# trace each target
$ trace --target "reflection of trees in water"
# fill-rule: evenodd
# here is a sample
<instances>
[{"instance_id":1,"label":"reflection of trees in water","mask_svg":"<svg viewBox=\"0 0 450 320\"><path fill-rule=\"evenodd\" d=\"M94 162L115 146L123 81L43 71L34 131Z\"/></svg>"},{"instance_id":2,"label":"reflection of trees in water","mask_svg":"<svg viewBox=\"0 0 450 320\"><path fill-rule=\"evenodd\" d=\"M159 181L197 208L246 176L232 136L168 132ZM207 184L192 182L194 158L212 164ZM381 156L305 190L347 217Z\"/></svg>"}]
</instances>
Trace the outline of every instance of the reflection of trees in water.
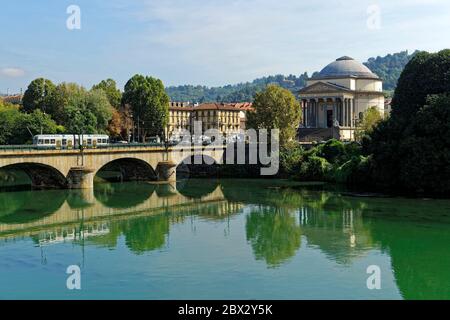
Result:
<instances>
[{"instance_id":1,"label":"reflection of trees in water","mask_svg":"<svg viewBox=\"0 0 450 320\"><path fill-rule=\"evenodd\" d=\"M65 190L48 190L46 191L33 191L11 192L4 192L0 193L0 223L26 223L38 220L55 212L62 206L69 192Z\"/></svg>"},{"instance_id":2,"label":"reflection of trees in water","mask_svg":"<svg viewBox=\"0 0 450 320\"><path fill-rule=\"evenodd\" d=\"M285 262L294 255L301 245L301 229L295 218L290 212L283 209L260 207L258 211L251 212L246 218L246 229L247 241L249 241L253 249L256 259L261 260L265 260L270 267L275 267Z\"/></svg>"},{"instance_id":3,"label":"reflection of trees in water","mask_svg":"<svg viewBox=\"0 0 450 320\"><path fill-rule=\"evenodd\" d=\"M371 217L370 228L374 240L380 243L382 248L390 254L392 267L394 271L396 281L404 299L450 299L450 215L450 202L438 200L428 201L416 199L396 199L395 203L388 199L373 199L368 201L368 205L363 214ZM409 223L404 223L405 219Z\"/></svg>"},{"instance_id":4,"label":"reflection of trees in water","mask_svg":"<svg viewBox=\"0 0 450 320\"><path fill-rule=\"evenodd\" d=\"M161 216L148 217L137 220L128 220L121 223L121 228L125 238L125 242L128 248L133 252L139 254L158 249L164 246L166 240L166 236L169 232L169 218L165 215L159 215Z\"/></svg>"},{"instance_id":5,"label":"reflection of trees in water","mask_svg":"<svg viewBox=\"0 0 450 320\"><path fill-rule=\"evenodd\" d=\"M95 185L94 191L94 195L97 200L107 207L112 208L128 208L136 206L144 202L150 198L156 187L154 184L142 182L129 182L127 183L100 183Z\"/></svg>"},{"instance_id":6,"label":"reflection of trees in water","mask_svg":"<svg viewBox=\"0 0 450 320\"><path fill-rule=\"evenodd\" d=\"M180 194L188 198L199 199L210 194L215 191L219 184L217 180L213 179L187 179L185 180L181 180L177 181L176 186L177 189Z\"/></svg>"},{"instance_id":7,"label":"reflection of trees in water","mask_svg":"<svg viewBox=\"0 0 450 320\"><path fill-rule=\"evenodd\" d=\"M330 259L341 264L351 264L354 259L363 255L374 246L371 236L369 226L364 224L361 212L353 209L344 209L339 212L334 211L332 212L323 211L308 207L301 208L299 219L302 225L302 231L308 242L308 246L317 247Z\"/></svg>"},{"instance_id":8,"label":"reflection of trees in water","mask_svg":"<svg viewBox=\"0 0 450 320\"><path fill-rule=\"evenodd\" d=\"M308 240L308 244L316 246L327 255L327 257L339 263L350 263L352 259L365 253L373 246L368 226L364 225L361 211L365 206L364 201L355 201L331 192L301 188L298 189L291 185L276 181L265 180L259 181L249 180L239 184L234 181L224 181L222 185L224 193L228 200L238 201L263 206L264 210L287 211L297 214L302 226L297 226ZM256 224L259 220L263 224L271 219L280 219L268 213L266 218L257 219L257 211L254 211L246 223L253 222L252 228L256 230ZM295 232L295 218L291 217L284 226L287 232ZM277 265L276 259L269 259L271 246L267 245L267 264ZM257 242L264 244L263 232ZM270 245L271 233L267 232L267 241ZM287 242L286 243L286 253L290 250ZM261 252L258 257L266 257ZM262 225L261 230L268 228ZM278 247L282 255L282 247ZM283 242L279 241L280 246L283 246ZM295 255L295 249L290 254ZM258 246L254 246L255 253ZM273 249L277 249L274 243ZM256 245L256 241L251 243Z\"/></svg>"},{"instance_id":9,"label":"reflection of trees in water","mask_svg":"<svg viewBox=\"0 0 450 320\"><path fill-rule=\"evenodd\" d=\"M8 169L1 168L0 171L0 190L4 188L8 190L10 188L17 186L24 186L22 185L30 186L31 184L31 180L29 176L22 170Z\"/></svg>"},{"instance_id":10,"label":"reflection of trees in water","mask_svg":"<svg viewBox=\"0 0 450 320\"><path fill-rule=\"evenodd\" d=\"M158 249L164 246L166 239L166 237L169 233L170 221L168 215L157 215L159 216L144 217L120 221L113 221L108 224L110 232L108 234L89 239L89 242L92 243L110 248L116 247L118 238L122 235L125 237L125 244L131 251L137 254L143 254L143 253Z\"/></svg>"}]
</instances>

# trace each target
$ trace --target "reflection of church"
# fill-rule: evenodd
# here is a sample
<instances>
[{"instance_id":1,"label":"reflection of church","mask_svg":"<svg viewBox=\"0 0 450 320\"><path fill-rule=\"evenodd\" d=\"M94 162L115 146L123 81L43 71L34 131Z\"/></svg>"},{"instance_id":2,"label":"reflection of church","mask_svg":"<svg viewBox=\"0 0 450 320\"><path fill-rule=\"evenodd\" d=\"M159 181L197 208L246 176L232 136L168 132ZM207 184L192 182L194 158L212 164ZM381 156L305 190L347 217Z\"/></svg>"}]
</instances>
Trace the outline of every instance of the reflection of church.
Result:
<instances>
[{"instance_id":1,"label":"reflection of church","mask_svg":"<svg viewBox=\"0 0 450 320\"><path fill-rule=\"evenodd\" d=\"M368 68L350 57L345 56L338 59L327 66L318 74L309 79L306 87L299 92L302 105L303 119L299 129L299 141L309 141L326 140L333 137L342 140L354 140L355 128L366 110L371 107L375 107L384 115L384 96L382 90L382 80Z\"/></svg>"}]
</instances>

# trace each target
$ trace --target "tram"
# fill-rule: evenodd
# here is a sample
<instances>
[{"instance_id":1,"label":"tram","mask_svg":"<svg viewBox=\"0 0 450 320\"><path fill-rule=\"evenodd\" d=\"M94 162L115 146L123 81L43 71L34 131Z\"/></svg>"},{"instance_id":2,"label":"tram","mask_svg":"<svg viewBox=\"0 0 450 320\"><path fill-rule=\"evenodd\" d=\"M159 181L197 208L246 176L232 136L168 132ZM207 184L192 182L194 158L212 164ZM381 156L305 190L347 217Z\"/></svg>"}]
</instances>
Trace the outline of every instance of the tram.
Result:
<instances>
[{"instance_id":1,"label":"tram","mask_svg":"<svg viewBox=\"0 0 450 320\"><path fill-rule=\"evenodd\" d=\"M91 134L61 134L47 135L43 135L37 135L33 137L33 145L38 148L53 149L70 149L79 148L81 145L84 148L95 148L109 145L109 135Z\"/></svg>"}]
</instances>

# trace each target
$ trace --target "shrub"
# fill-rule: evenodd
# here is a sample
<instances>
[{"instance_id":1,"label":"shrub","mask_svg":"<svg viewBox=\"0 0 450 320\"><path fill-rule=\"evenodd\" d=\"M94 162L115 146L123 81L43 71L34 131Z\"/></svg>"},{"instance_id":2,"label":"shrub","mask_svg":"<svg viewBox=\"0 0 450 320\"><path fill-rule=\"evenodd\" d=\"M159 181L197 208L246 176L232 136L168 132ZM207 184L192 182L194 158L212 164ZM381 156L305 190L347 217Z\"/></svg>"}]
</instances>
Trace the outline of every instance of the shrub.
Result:
<instances>
[{"instance_id":1,"label":"shrub","mask_svg":"<svg viewBox=\"0 0 450 320\"><path fill-rule=\"evenodd\" d=\"M280 154L280 168L281 174L292 175L299 171L302 161L304 157L304 151L300 144L293 145L281 149Z\"/></svg>"},{"instance_id":2,"label":"shrub","mask_svg":"<svg viewBox=\"0 0 450 320\"><path fill-rule=\"evenodd\" d=\"M340 160L346 156L346 150L344 145L342 142L335 139L332 139L328 141L323 145L321 147L318 154L320 157L325 158L328 162L332 163L336 162Z\"/></svg>"},{"instance_id":3,"label":"shrub","mask_svg":"<svg viewBox=\"0 0 450 320\"><path fill-rule=\"evenodd\" d=\"M309 181L323 181L327 180L328 175L330 170L331 170L331 166L329 162L325 159L320 157L315 156L311 156L301 163L299 172L296 178L300 180Z\"/></svg>"}]
</instances>

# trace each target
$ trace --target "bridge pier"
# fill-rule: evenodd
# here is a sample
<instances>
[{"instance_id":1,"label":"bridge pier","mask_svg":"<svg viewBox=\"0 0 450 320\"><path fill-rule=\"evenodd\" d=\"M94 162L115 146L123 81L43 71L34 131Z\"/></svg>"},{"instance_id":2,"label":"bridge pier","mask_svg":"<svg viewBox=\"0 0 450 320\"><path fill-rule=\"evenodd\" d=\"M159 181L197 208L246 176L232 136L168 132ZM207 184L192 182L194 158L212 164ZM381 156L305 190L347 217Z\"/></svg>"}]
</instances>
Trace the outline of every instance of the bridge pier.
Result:
<instances>
[{"instance_id":1,"label":"bridge pier","mask_svg":"<svg viewBox=\"0 0 450 320\"><path fill-rule=\"evenodd\" d=\"M157 180L163 182L176 182L176 169L177 165L174 162L170 161L166 161L162 162L159 162L156 169Z\"/></svg>"},{"instance_id":2,"label":"bridge pier","mask_svg":"<svg viewBox=\"0 0 450 320\"><path fill-rule=\"evenodd\" d=\"M88 169L84 167L75 167L70 169L70 171L67 178L68 182L68 188L71 189L90 189L94 187L94 171L90 169Z\"/></svg>"}]
</instances>

